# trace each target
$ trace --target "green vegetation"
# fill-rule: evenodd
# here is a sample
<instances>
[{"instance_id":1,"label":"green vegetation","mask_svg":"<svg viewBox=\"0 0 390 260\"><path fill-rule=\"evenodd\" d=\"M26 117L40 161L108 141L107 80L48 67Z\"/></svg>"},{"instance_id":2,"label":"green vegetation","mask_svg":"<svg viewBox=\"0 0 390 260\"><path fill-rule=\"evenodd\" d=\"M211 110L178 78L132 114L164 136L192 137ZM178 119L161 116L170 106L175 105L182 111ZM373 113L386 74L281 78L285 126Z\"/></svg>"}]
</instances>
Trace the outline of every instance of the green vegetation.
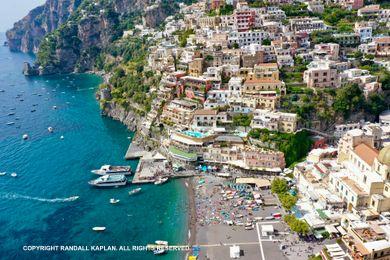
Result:
<instances>
[{"instance_id":1,"label":"green vegetation","mask_svg":"<svg viewBox=\"0 0 390 260\"><path fill-rule=\"evenodd\" d=\"M276 178L272 181L271 185L271 189L272 193L277 194L278 197L283 207L287 210L291 210L297 202L298 198L288 193L289 187L286 180L280 178Z\"/></svg>"},{"instance_id":2,"label":"green vegetation","mask_svg":"<svg viewBox=\"0 0 390 260\"><path fill-rule=\"evenodd\" d=\"M233 116L233 125L236 126L241 126L246 127L250 126L250 124L252 120L253 116L252 115L244 114L240 114Z\"/></svg>"},{"instance_id":3,"label":"green vegetation","mask_svg":"<svg viewBox=\"0 0 390 260\"><path fill-rule=\"evenodd\" d=\"M288 215L284 216L284 221L287 223L291 230L299 234L306 235L310 230L310 228L306 221L297 219L294 215Z\"/></svg>"},{"instance_id":4,"label":"green vegetation","mask_svg":"<svg viewBox=\"0 0 390 260\"><path fill-rule=\"evenodd\" d=\"M312 256L309 256L308 260L322 260L322 257L320 255L316 256L314 255L310 255Z\"/></svg>"},{"instance_id":5,"label":"green vegetation","mask_svg":"<svg viewBox=\"0 0 390 260\"><path fill-rule=\"evenodd\" d=\"M271 40L269 39L266 39L262 40L262 45L266 46L270 46L271 44Z\"/></svg>"},{"instance_id":6,"label":"green vegetation","mask_svg":"<svg viewBox=\"0 0 390 260\"><path fill-rule=\"evenodd\" d=\"M311 16L311 15L307 9L307 8L306 4L300 3L298 4L285 5L281 6L281 8L285 13L287 17L292 17L307 16Z\"/></svg>"},{"instance_id":7,"label":"green vegetation","mask_svg":"<svg viewBox=\"0 0 390 260\"><path fill-rule=\"evenodd\" d=\"M333 105L334 111L344 116L344 118L348 118L349 116L352 112L356 112L363 109L365 101L364 98L362 90L361 90L357 84L350 84L352 85L347 85L344 87L338 89L337 88L336 95Z\"/></svg>"},{"instance_id":8,"label":"green vegetation","mask_svg":"<svg viewBox=\"0 0 390 260\"><path fill-rule=\"evenodd\" d=\"M234 6L232 5L224 5L224 6L220 8L219 13L220 11L220 15L229 15L233 14L234 8Z\"/></svg>"},{"instance_id":9,"label":"green vegetation","mask_svg":"<svg viewBox=\"0 0 390 260\"><path fill-rule=\"evenodd\" d=\"M268 129L253 129L249 132L248 136L260 140L263 142L267 142L274 143L279 151L284 153L286 165L287 167L294 163L299 161L303 159L311 149L312 143L309 132L305 131L300 131L294 134L288 133L282 133L269 131Z\"/></svg>"},{"instance_id":10,"label":"green vegetation","mask_svg":"<svg viewBox=\"0 0 390 260\"><path fill-rule=\"evenodd\" d=\"M324 22L332 26L336 26L340 24L341 23L352 23L358 20L357 11L355 10L349 10L341 8L338 6L326 6L323 13L319 17L324 20Z\"/></svg>"},{"instance_id":11,"label":"green vegetation","mask_svg":"<svg viewBox=\"0 0 390 260\"><path fill-rule=\"evenodd\" d=\"M181 47L185 47L187 44L187 40L190 35L195 33L193 29L188 29L186 30L180 30L175 32L175 33L173 34L178 35L179 41L180 48Z\"/></svg>"}]
</instances>

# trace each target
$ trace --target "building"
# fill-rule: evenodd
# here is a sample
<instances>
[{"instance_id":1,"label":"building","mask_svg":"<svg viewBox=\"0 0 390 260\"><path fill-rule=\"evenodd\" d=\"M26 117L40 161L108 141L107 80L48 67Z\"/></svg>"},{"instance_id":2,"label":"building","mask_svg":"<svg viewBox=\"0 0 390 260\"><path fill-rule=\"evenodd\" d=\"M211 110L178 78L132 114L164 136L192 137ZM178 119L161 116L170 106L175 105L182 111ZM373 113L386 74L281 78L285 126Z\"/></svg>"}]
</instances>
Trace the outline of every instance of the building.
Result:
<instances>
[{"instance_id":1,"label":"building","mask_svg":"<svg viewBox=\"0 0 390 260\"><path fill-rule=\"evenodd\" d=\"M314 31L318 31L325 30L326 26L323 21L317 18L303 17L305 18L294 18L289 20L290 24L290 28L294 33L298 33L305 32L310 33Z\"/></svg>"},{"instance_id":2,"label":"building","mask_svg":"<svg viewBox=\"0 0 390 260\"><path fill-rule=\"evenodd\" d=\"M253 113L253 118L251 124L251 128L267 129L271 131L275 131L289 133L294 133L297 129L297 115L293 113L285 113L276 111L272 111L265 109L256 109Z\"/></svg>"},{"instance_id":3,"label":"building","mask_svg":"<svg viewBox=\"0 0 390 260\"><path fill-rule=\"evenodd\" d=\"M319 61L314 61L310 63L307 67L308 69L304 73L303 77L304 81L307 85L307 87L314 88L322 88L331 87L336 88L340 86L339 78L337 70L334 66L332 62L324 60L317 60Z\"/></svg>"},{"instance_id":4,"label":"building","mask_svg":"<svg viewBox=\"0 0 390 260\"><path fill-rule=\"evenodd\" d=\"M175 99L176 100L173 100L163 108L163 111L161 117L161 121L166 124L169 125L174 125L178 126L183 125L189 125L192 119L193 115L194 112L197 107L197 104L191 101Z\"/></svg>"},{"instance_id":5,"label":"building","mask_svg":"<svg viewBox=\"0 0 390 260\"><path fill-rule=\"evenodd\" d=\"M194 112L194 114L192 124L193 128L196 129L203 128L201 129L210 128L216 128L218 119L217 116L218 112L217 110L209 109L199 109Z\"/></svg>"},{"instance_id":6,"label":"building","mask_svg":"<svg viewBox=\"0 0 390 260\"><path fill-rule=\"evenodd\" d=\"M363 43L367 43L372 41L372 28L371 26L367 26L365 23L361 23L357 22L356 21L354 30L356 34L358 34L360 38L360 42Z\"/></svg>"},{"instance_id":7,"label":"building","mask_svg":"<svg viewBox=\"0 0 390 260\"><path fill-rule=\"evenodd\" d=\"M229 34L228 38L228 42L229 46L233 46L234 44L238 44L239 47L246 46L252 44L261 44L264 39L268 39L269 37L267 32L258 30L248 31L241 31L237 30L239 31L231 31Z\"/></svg>"}]
</instances>

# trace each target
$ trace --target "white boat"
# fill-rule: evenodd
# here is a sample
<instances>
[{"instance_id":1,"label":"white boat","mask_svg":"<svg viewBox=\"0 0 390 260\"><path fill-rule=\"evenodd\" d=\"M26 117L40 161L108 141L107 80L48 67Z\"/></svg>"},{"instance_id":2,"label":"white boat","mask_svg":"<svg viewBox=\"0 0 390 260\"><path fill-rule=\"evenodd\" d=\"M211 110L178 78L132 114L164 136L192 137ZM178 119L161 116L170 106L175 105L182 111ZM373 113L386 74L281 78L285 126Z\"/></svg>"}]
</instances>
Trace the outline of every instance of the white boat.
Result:
<instances>
[{"instance_id":1,"label":"white boat","mask_svg":"<svg viewBox=\"0 0 390 260\"><path fill-rule=\"evenodd\" d=\"M102 165L100 169L96 170L92 170L91 172L95 174L102 175L111 174L109 175L116 174L131 175L131 167L129 166L118 166L106 165Z\"/></svg>"},{"instance_id":2,"label":"white boat","mask_svg":"<svg viewBox=\"0 0 390 260\"><path fill-rule=\"evenodd\" d=\"M168 246L168 241L157 240L154 242L158 245Z\"/></svg>"},{"instance_id":3,"label":"white boat","mask_svg":"<svg viewBox=\"0 0 390 260\"><path fill-rule=\"evenodd\" d=\"M141 190L141 188L137 188L135 189L134 189L130 191L129 190L129 195L133 195L140 192Z\"/></svg>"},{"instance_id":4,"label":"white boat","mask_svg":"<svg viewBox=\"0 0 390 260\"><path fill-rule=\"evenodd\" d=\"M153 254L156 255L161 255L166 253L166 250L161 248L162 249L159 249L153 250Z\"/></svg>"},{"instance_id":5,"label":"white boat","mask_svg":"<svg viewBox=\"0 0 390 260\"><path fill-rule=\"evenodd\" d=\"M106 230L106 227L93 227L92 230L97 232L101 232Z\"/></svg>"},{"instance_id":6,"label":"white boat","mask_svg":"<svg viewBox=\"0 0 390 260\"><path fill-rule=\"evenodd\" d=\"M53 131L53 127L48 127L48 130L51 134Z\"/></svg>"},{"instance_id":7,"label":"white boat","mask_svg":"<svg viewBox=\"0 0 390 260\"><path fill-rule=\"evenodd\" d=\"M64 139L64 136L61 136L60 139Z\"/></svg>"},{"instance_id":8,"label":"white boat","mask_svg":"<svg viewBox=\"0 0 390 260\"><path fill-rule=\"evenodd\" d=\"M120 202L121 201L113 198L110 199L110 204L115 204Z\"/></svg>"},{"instance_id":9,"label":"white boat","mask_svg":"<svg viewBox=\"0 0 390 260\"><path fill-rule=\"evenodd\" d=\"M14 173L11 173L10 176L13 177L17 177L17 175L14 171Z\"/></svg>"},{"instance_id":10,"label":"white boat","mask_svg":"<svg viewBox=\"0 0 390 260\"><path fill-rule=\"evenodd\" d=\"M6 172L0 172L0 176L2 176L6 175Z\"/></svg>"},{"instance_id":11,"label":"white boat","mask_svg":"<svg viewBox=\"0 0 390 260\"><path fill-rule=\"evenodd\" d=\"M14 125L16 123L14 122L7 122L6 125Z\"/></svg>"},{"instance_id":12,"label":"white boat","mask_svg":"<svg viewBox=\"0 0 390 260\"><path fill-rule=\"evenodd\" d=\"M30 137L26 134L25 134L22 136L23 140L26 140Z\"/></svg>"},{"instance_id":13,"label":"white boat","mask_svg":"<svg viewBox=\"0 0 390 260\"><path fill-rule=\"evenodd\" d=\"M153 183L156 185L160 185L168 181L168 177L162 177L160 178L156 181Z\"/></svg>"},{"instance_id":14,"label":"white boat","mask_svg":"<svg viewBox=\"0 0 390 260\"><path fill-rule=\"evenodd\" d=\"M112 187L123 186L127 184L127 179L125 175L121 175L117 174L119 175L105 175L89 182L90 185L100 187Z\"/></svg>"}]
</instances>

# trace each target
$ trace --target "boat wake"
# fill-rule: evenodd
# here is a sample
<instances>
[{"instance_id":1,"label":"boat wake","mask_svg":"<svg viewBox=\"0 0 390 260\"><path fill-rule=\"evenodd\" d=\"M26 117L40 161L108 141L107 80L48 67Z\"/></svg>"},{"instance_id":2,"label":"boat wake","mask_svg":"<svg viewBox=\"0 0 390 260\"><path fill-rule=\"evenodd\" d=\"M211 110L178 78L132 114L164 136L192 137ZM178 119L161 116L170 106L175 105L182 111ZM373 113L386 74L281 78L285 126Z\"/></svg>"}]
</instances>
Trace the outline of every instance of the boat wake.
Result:
<instances>
[{"instance_id":1,"label":"boat wake","mask_svg":"<svg viewBox=\"0 0 390 260\"><path fill-rule=\"evenodd\" d=\"M19 194L11 193L2 193L4 194L0 194L0 198L3 199L7 199L11 200L16 199L21 199L38 201L43 202L55 203L70 202L75 201L80 198L78 197L80 196L73 196L66 198L52 198L54 199L35 197L27 196Z\"/></svg>"}]
</instances>

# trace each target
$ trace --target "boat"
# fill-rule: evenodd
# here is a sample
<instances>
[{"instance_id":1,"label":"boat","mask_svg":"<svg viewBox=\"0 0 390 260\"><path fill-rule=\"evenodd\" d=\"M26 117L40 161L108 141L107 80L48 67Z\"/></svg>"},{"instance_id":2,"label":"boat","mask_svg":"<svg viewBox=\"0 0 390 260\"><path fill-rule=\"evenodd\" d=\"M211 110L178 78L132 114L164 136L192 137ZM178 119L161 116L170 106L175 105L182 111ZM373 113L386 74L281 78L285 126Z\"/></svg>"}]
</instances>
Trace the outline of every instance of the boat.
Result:
<instances>
[{"instance_id":1,"label":"boat","mask_svg":"<svg viewBox=\"0 0 390 260\"><path fill-rule=\"evenodd\" d=\"M14 125L16 123L14 122L7 122L6 125Z\"/></svg>"},{"instance_id":2,"label":"boat","mask_svg":"<svg viewBox=\"0 0 390 260\"><path fill-rule=\"evenodd\" d=\"M64 136L61 136L60 139L64 139Z\"/></svg>"},{"instance_id":3,"label":"boat","mask_svg":"<svg viewBox=\"0 0 390 260\"><path fill-rule=\"evenodd\" d=\"M8 116L11 116L16 114L14 112L10 112L9 114L8 112Z\"/></svg>"},{"instance_id":4,"label":"boat","mask_svg":"<svg viewBox=\"0 0 390 260\"><path fill-rule=\"evenodd\" d=\"M129 195L133 195L140 192L141 190L141 188L137 188L135 189L134 189L130 191L129 190Z\"/></svg>"},{"instance_id":5,"label":"boat","mask_svg":"<svg viewBox=\"0 0 390 260\"><path fill-rule=\"evenodd\" d=\"M57 109L57 106L54 106L51 108L56 109Z\"/></svg>"},{"instance_id":6,"label":"boat","mask_svg":"<svg viewBox=\"0 0 390 260\"><path fill-rule=\"evenodd\" d=\"M51 134L53 132L53 128L52 127L48 127L48 130Z\"/></svg>"},{"instance_id":7,"label":"boat","mask_svg":"<svg viewBox=\"0 0 390 260\"><path fill-rule=\"evenodd\" d=\"M22 136L23 140L26 140L30 137L26 134L25 134Z\"/></svg>"},{"instance_id":8,"label":"boat","mask_svg":"<svg viewBox=\"0 0 390 260\"><path fill-rule=\"evenodd\" d=\"M0 91L1 93L6 91L2 89Z\"/></svg>"},{"instance_id":9,"label":"boat","mask_svg":"<svg viewBox=\"0 0 390 260\"><path fill-rule=\"evenodd\" d=\"M168 181L168 177L162 177L160 178L156 181L153 183L156 185L160 185Z\"/></svg>"},{"instance_id":10,"label":"boat","mask_svg":"<svg viewBox=\"0 0 390 260\"><path fill-rule=\"evenodd\" d=\"M161 255L166 253L167 251L165 249L161 248L159 249L157 249L153 250L153 254L156 255Z\"/></svg>"},{"instance_id":11,"label":"boat","mask_svg":"<svg viewBox=\"0 0 390 260\"><path fill-rule=\"evenodd\" d=\"M93 227L92 230L97 232L101 232L106 230L106 227Z\"/></svg>"},{"instance_id":12,"label":"boat","mask_svg":"<svg viewBox=\"0 0 390 260\"><path fill-rule=\"evenodd\" d=\"M0 176L2 176L6 175L6 172L0 172Z\"/></svg>"},{"instance_id":13,"label":"boat","mask_svg":"<svg viewBox=\"0 0 390 260\"><path fill-rule=\"evenodd\" d=\"M158 245L168 246L168 242L167 241L157 240L154 242Z\"/></svg>"},{"instance_id":14,"label":"boat","mask_svg":"<svg viewBox=\"0 0 390 260\"><path fill-rule=\"evenodd\" d=\"M120 166L102 165L100 169L96 170L92 170L91 172L95 174L101 175L112 174L117 174L130 175L131 173L131 167L129 166Z\"/></svg>"},{"instance_id":15,"label":"boat","mask_svg":"<svg viewBox=\"0 0 390 260\"><path fill-rule=\"evenodd\" d=\"M110 201L111 204L116 204L120 202L121 201L113 198L111 198Z\"/></svg>"},{"instance_id":16,"label":"boat","mask_svg":"<svg viewBox=\"0 0 390 260\"><path fill-rule=\"evenodd\" d=\"M17 174L14 172L9 175L12 177L17 177Z\"/></svg>"},{"instance_id":17,"label":"boat","mask_svg":"<svg viewBox=\"0 0 390 260\"><path fill-rule=\"evenodd\" d=\"M32 113L37 111L34 109L31 110Z\"/></svg>"},{"instance_id":18,"label":"boat","mask_svg":"<svg viewBox=\"0 0 390 260\"><path fill-rule=\"evenodd\" d=\"M118 175L103 175L103 176L89 182L90 185L100 187L110 187L123 186L127 184L127 177L126 179L125 175L122 175L116 174Z\"/></svg>"}]
</instances>

